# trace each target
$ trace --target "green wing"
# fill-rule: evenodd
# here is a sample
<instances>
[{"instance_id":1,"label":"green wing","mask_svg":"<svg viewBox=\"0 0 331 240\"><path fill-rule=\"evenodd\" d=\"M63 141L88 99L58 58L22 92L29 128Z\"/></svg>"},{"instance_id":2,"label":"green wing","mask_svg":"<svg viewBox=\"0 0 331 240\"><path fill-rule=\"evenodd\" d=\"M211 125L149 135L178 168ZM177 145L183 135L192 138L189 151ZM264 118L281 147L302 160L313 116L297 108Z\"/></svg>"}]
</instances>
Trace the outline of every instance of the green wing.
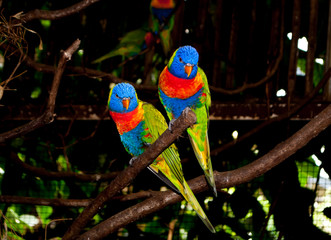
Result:
<instances>
[{"instance_id":1,"label":"green wing","mask_svg":"<svg viewBox=\"0 0 331 240\"><path fill-rule=\"evenodd\" d=\"M208 219L206 215L194 195L184 178L180 161L179 155L177 149L174 144L170 145L149 167L150 170L171 187L176 191L179 191L197 213L200 218L208 228L211 232L215 233L215 229ZM152 143L168 128L167 124L162 114L150 104L144 102L142 106L144 111L144 120L147 128L146 131L146 137L148 136L152 138Z\"/></svg>"},{"instance_id":2,"label":"green wing","mask_svg":"<svg viewBox=\"0 0 331 240\"><path fill-rule=\"evenodd\" d=\"M204 92L202 92L206 94L206 105L205 103L207 113L209 116L209 108L211 105L211 96L208 83L207 77L203 70L202 70L199 66L198 71L201 76L204 83Z\"/></svg>"},{"instance_id":3,"label":"green wing","mask_svg":"<svg viewBox=\"0 0 331 240\"><path fill-rule=\"evenodd\" d=\"M151 137L153 144L157 139L168 127L165 119L161 113L152 105L148 103L143 103L142 107L144 111L144 119L146 126L148 129L147 135L142 137ZM169 167L170 171L164 167L156 162L157 166L163 173L165 175L169 178L169 177L173 177L178 180L182 185L184 180L179 154L176 146L173 144L161 153L161 159L165 161ZM169 179L177 187L183 187L179 186Z\"/></svg>"}]
</instances>

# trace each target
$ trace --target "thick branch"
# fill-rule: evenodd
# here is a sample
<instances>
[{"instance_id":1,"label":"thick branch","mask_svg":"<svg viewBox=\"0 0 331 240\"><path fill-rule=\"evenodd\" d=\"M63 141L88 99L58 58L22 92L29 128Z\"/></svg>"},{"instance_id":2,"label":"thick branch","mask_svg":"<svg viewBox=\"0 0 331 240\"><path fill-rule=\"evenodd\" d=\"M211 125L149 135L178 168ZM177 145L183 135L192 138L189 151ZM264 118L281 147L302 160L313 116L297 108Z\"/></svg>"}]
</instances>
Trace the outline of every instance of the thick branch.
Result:
<instances>
[{"instance_id":1,"label":"thick branch","mask_svg":"<svg viewBox=\"0 0 331 240\"><path fill-rule=\"evenodd\" d=\"M53 121L54 117L55 100L57 95L58 89L66 64L66 62L70 60L72 55L78 48L80 43L78 38L67 50L63 51L58 66L55 70L52 86L50 92L46 110L41 116L36 119L29 122L29 123L25 124L7 132L0 134L0 143L13 138L21 136L32 131L49 123Z\"/></svg>"},{"instance_id":2,"label":"thick branch","mask_svg":"<svg viewBox=\"0 0 331 240\"><path fill-rule=\"evenodd\" d=\"M329 126L331 125L331 105L326 108L312 120L292 136L282 143L279 144L268 153L255 161L245 166L232 171L222 172L214 172L216 184L218 190L248 182L261 175L262 175L285 160L307 144L311 140ZM101 239L116 231L120 228L128 224L157 211L169 205L182 200L181 196L171 191L161 192L154 196L113 216L81 235L78 239ZM203 175L188 182L193 192L197 193L205 191L209 188Z\"/></svg>"},{"instance_id":3,"label":"thick branch","mask_svg":"<svg viewBox=\"0 0 331 240\"><path fill-rule=\"evenodd\" d=\"M93 4L94 3L98 2L100 0L84 0L80 2L64 9L51 11L35 9L23 15L20 19L23 22L28 22L35 19L43 19L54 20L69 16L79 12L84 9Z\"/></svg>"},{"instance_id":4,"label":"thick branch","mask_svg":"<svg viewBox=\"0 0 331 240\"><path fill-rule=\"evenodd\" d=\"M68 239L72 239L77 236L95 214L104 206L105 202L111 198L118 192L129 184L139 173L141 171L153 162L156 157L161 153L185 131L187 127L193 125L196 121L196 116L191 110L187 108L181 115L174 123L172 127L172 132L168 129L149 147L146 150L146 151L135 160L132 166L130 166L120 173L110 184L106 189L97 196L89 206L85 208L83 212L81 213L70 227L64 236L62 240Z\"/></svg>"}]
</instances>

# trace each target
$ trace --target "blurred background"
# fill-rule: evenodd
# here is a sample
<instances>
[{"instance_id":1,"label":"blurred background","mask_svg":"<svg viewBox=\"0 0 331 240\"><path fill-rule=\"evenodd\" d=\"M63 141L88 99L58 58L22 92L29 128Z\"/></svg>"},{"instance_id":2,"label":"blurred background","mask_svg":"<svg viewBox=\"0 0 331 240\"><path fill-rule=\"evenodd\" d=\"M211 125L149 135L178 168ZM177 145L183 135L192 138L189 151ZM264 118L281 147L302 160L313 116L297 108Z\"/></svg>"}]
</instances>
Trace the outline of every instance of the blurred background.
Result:
<instances>
[{"instance_id":1,"label":"blurred background","mask_svg":"<svg viewBox=\"0 0 331 240\"><path fill-rule=\"evenodd\" d=\"M256 160L304 126L331 102L331 85L329 69L331 62L331 1L323 0L279 0L257 1L176 0L168 16L159 21L153 14L150 1L97 1L85 8L68 13L67 8L83 2L70 0L45 1L12 0L1 1L0 86L0 138L7 132L40 116L45 110L54 72L62 51L78 38L82 41L79 48L68 63L60 84L55 107L56 121L19 137L0 142L0 239L59 239L86 205L86 200L96 197L128 163L130 157L122 146L115 124L108 116L107 105L109 90L116 82L128 81L134 85L140 99L151 103L165 115L157 93L158 76L178 46L193 45L200 54L199 65L207 75L212 97L210 113L209 138L214 170L221 172L236 169ZM330 127L283 163L251 182L223 190L216 199L210 191L195 195L218 232L211 235L185 200L123 227L106 239L331 239L331 131ZM145 169L135 180L98 213L88 227L92 227L120 211L145 199L125 200L125 195L152 190L165 190L166 186ZM189 180L203 174L196 160L186 135L176 141L182 161L185 178ZM90 179L91 174L103 174L99 182ZM45 15L37 16L35 9L44 10ZM55 17L49 17L55 10L59 11ZM57 203L42 200L59 199ZM79 178L75 173L87 176ZM74 200L69 206L68 199Z\"/></svg>"}]
</instances>

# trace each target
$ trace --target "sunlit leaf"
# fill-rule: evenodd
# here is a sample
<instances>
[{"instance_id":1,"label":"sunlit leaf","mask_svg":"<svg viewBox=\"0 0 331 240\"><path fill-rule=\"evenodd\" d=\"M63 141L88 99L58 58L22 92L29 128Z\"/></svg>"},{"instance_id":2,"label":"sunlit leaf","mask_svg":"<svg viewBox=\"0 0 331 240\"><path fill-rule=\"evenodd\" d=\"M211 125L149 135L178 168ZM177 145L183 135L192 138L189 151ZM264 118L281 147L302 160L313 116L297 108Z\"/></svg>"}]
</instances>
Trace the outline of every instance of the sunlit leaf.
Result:
<instances>
[{"instance_id":1,"label":"sunlit leaf","mask_svg":"<svg viewBox=\"0 0 331 240\"><path fill-rule=\"evenodd\" d=\"M42 26L46 29L50 29L49 28L51 25L51 21L50 20L42 19L40 21Z\"/></svg>"},{"instance_id":2,"label":"sunlit leaf","mask_svg":"<svg viewBox=\"0 0 331 240\"><path fill-rule=\"evenodd\" d=\"M24 214L19 217L20 221L21 221L27 224L28 226L33 227L39 223L39 219L36 216L28 214Z\"/></svg>"},{"instance_id":3,"label":"sunlit leaf","mask_svg":"<svg viewBox=\"0 0 331 240\"><path fill-rule=\"evenodd\" d=\"M67 162L64 156L63 155L59 155L56 161L58 166L59 170L63 171L67 171Z\"/></svg>"},{"instance_id":4,"label":"sunlit leaf","mask_svg":"<svg viewBox=\"0 0 331 240\"><path fill-rule=\"evenodd\" d=\"M36 209L37 212L39 217L40 217L42 224L47 224L49 222L49 218L50 216L53 212L53 208L49 206L38 206L37 204Z\"/></svg>"},{"instance_id":5,"label":"sunlit leaf","mask_svg":"<svg viewBox=\"0 0 331 240\"><path fill-rule=\"evenodd\" d=\"M29 225L19 219L19 215L15 212L15 208L14 206L10 206L7 211L6 214L5 221L8 228L12 229L13 236L23 236L30 227Z\"/></svg>"},{"instance_id":6,"label":"sunlit leaf","mask_svg":"<svg viewBox=\"0 0 331 240\"><path fill-rule=\"evenodd\" d=\"M317 178L318 173L319 171L319 167L315 164L314 160L311 157L307 160L302 162L296 161L296 163L298 170L298 177L300 184L301 187L307 187L308 179L309 178Z\"/></svg>"},{"instance_id":7,"label":"sunlit leaf","mask_svg":"<svg viewBox=\"0 0 331 240\"><path fill-rule=\"evenodd\" d=\"M32 99L35 99L39 97L41 93L41 88L39 87L35 87L30 96Z\"/></svg>"}]
</instances>

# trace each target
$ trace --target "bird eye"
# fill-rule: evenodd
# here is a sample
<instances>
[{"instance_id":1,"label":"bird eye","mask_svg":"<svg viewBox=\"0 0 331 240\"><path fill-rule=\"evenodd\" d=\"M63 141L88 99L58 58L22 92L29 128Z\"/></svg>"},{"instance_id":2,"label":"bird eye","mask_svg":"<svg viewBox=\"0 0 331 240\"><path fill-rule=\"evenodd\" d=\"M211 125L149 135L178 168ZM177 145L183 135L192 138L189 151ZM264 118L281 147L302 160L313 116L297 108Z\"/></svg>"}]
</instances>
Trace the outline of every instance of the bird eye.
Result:
<instances>
[{"instance_id":1,"label":"bird eye","mask_svg":"<svg viewBox=\"0 0 331 240\"><path fill-rule=\"evenodd\" d=\"M120 97L116 94L115 96L118 98Z\"/></svg>"},{"instance_id":2,"label":"bird eye","mask_svg":"<svg viewBox=\"0 0 331 240\"><path fill-rule=\"evenodd\" d=\"M179 60L182 64L183 62L183 61L181 57L179 57Z\"/></svg>"}]
</instances>

